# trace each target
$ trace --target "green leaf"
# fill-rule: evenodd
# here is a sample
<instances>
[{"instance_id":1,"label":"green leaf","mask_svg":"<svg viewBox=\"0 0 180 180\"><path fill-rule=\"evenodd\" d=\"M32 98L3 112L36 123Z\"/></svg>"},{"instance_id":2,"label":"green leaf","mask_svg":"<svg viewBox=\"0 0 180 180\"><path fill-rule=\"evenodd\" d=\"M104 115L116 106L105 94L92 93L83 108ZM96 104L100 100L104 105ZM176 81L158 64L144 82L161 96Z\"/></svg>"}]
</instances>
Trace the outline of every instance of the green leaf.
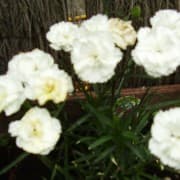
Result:
<instances>
[{"instance_id":1,"label":"green leaf","mask_svg":"<svg viewBox=\"0 0 180 180\"><path fill-rule=\"evenodd\" d=\"M88 103L86 103L86 107L88 110L89 111L96 116L96 117L102 125L106 125L104 124L109 125L109 122L111 122L111 119L104 114L102 114L104 113L99 111L101 110L97 109L90 104Z\"/></svg>"},{"instance_id":2,"label":"green leaf","mask_svg":"<svg viewBox=\"0 0 180 180\"><path fill-rule=\"evenodd\" d=\"M137 18L141 16L141 7L137 5L138 6L134 6L131 10L131 16L135 18Z\"/></svg>"},{"instance_id":3,"label":"green leaf","mask_svg":"<svg viewBox=\"0 0 180 180\"><path fill-rule=\"evenodd\" d=\"M121 134L126 138L127 138L131 140L137 140L137 136L133 133L135 132L127 131L125 131Z\"/></svg>"},{"instance_id":4,"label":"green leaf","mask_svg":"<svg viewBox=\"0 0 180 180\"><path fill-rule=\"evenodd\" d=\"M148 116L149 118L150 112L149 113L147 112L140 121L138 125L137 124L135 132L137 133L141 132L142 129L146 126L149 119Z\"/></svg>"},{"instance_id":5,"label":"green leaf","mask_svg":"<svg viewBox=\"0 0 180 180\"><path fill-rule=\"evenodd\" d=\"M110 136L104 136L100 138L91 144L88 148L90 150L95 148L105 143L106 142L111 140L113 138Z\"/></svg>"},{"instance_id":6,"label":"green leaf","mask_svg":"<svg viewBox=\"0 0 180 180\"><path fill-rule=\"evenodd\" d=\"M111 153L114 151L115 147L114 145L113 147L111 147L107 149L100 154L99 155L95 161L93 162L96 163L97 163L104 159L105 157L109 156L110 158Z\"/></svg>"},{"instance_id":7,"label":"green leaf","mask_svg":"<svg viewBox=\"0 0 180 180\"><path fill-rule=\"evenodd\" d=\"M12 168L22 161L24 159L29 155L29 154L25 152L23 153L16 159L11 163L4 168L0 170L0 175L1 175L7 172Z\"/></svg>"},{"instance_id":8,"label":"green leaf","mask_svg":"<svg viewBox=\"0 0 180 180\"><path fill-rule=\"evenodd\" d=\"M53 116L58 117L65 105L65 102L64 102L60 104L59 103L56 107L56 110L53 112L52 113Z\"/></svg>"},{"instance_id":9,"label":"green leaf","mask_svg":"<svg viewBox=\"0 0 180 180\"><path fill-rule=\"evenodd\" d=\"M57 172L62 173L60 174L65 175L65 173L63 169L57 164L55 164L53 169L52 172L50 180L55 180L55 177L58 175Z\"/></svg>"},{"instance_id":10,"label":"green leaf","mask_svg":"<svg viewBox=\"0 0 180 180\"><path fill-rule=\"evenodd\" d=\"M142 177L147 179L148 180L159 180L161 179L155 176L156 175L151 175L144 172L141 172L140 174Z\"/></svg>"},{"instance_id":11,"label":"green leaf","mask_svg":"<svg viewBox=\"0 0 180 180\"><path fill-rule=\"evenodd\" d=\"M60 166L56 164L56 170L60 172L61 174L65 175L64 171Z\"/></svg>"},{"instance_id":12,"label":"green leaf","mask_svg":"<svg viewBox=\"0 0 180 180\"><path fill-rule=\"evenodd\" d=\"M92 141L94 138L95 137L91 137L87 136L87 137L80 138L76 143L76 144L80 144L80 143Z\"/></svg>"},{"instance_id":13,"label":"green leaf","mask_svg":"<svg viewBox=\"0 0 180 180\"><path fill-rule=\"evenodd\" d=\"M88 161L94 158L95 154L86 154L88 155L83 155L83 156L73 161L71 161L75 164L82 163L80 162Z\"/></svg>"},{"instance_id":14,"label":"green leaf","mask_svg":"<svg viewBox=\"0 0 180 180\"><path fill-rule=\"evenodd\" d=\"M52 170L53 168L53 163L48 157L44 156L38 156L41 161L48 169Z\"/></svg>"},{"instance_id":15,"label":"green leaf","mask_svg":"<svg viewBox=\"0 0 180 180\"><path fill-rule=\"evenodd\" d=\"M104 177L107 177L108 173L112 173L110 172L113 165L115 165L111 162L113 161L109 161L109 162L105 169L104 173Z\"/></svg>"},{"instance_id":16,"label":"green leaf","mask_svg":"<svg viewBox=\"0 0 180 180\"><path fill-rule=\"evenodd\" d=\"M57 170L56 164L55 164L52 172L50 180L54 180L56 176Z\"/></svg>"},{"instance_id":17,"label":"green leaf","mask_svg":"<svg viewBox=\"0 0 180 180\"><path fill-rule=\"evenodd\" d=\"M65 175L64 169L63 169L57 164L53 165L55 164L46 156L39 156L39 158L44 165L52 172L51 177L51 178L55 178L55 175L57 175L57 171L62 174Z\"/></svg>"},{"instance_id":18,"label":"green leaf","mask_svg":"<svg viewBox=\"0 0 180 180\"><path fill-rule=\"evenodd\" d=\"M85 116L84 116L75 122L72 126L67 129L67 132L72 131L82 124L84 123L89 119L90 115L88 114Z\"/></svg>"},{"instance_id":19,"label":"green leaf","mask_svg":"<svg viewBox=\"0 0 180 180\"><path fill-rule=\"evenodd\" d=\"M137 146L130 143L126 143L127 146L132 152L133 153L143 161L145 161L143 154L141 151L141 149Z\"/></svg>"},{"instance_id":20,"label":"green leaf","mask_svg":"<svg viewBox=\"0 0 180 180\"><path fill-rule=\"evenodd\" d=\"M172 106L179 106L180 104L180 100L178 99L179 100L174 100L170 101L162 102L158 104L146 106L144 109L149 110L153 110L154 111L165 107Z\"/></svg>"}]
</instances>

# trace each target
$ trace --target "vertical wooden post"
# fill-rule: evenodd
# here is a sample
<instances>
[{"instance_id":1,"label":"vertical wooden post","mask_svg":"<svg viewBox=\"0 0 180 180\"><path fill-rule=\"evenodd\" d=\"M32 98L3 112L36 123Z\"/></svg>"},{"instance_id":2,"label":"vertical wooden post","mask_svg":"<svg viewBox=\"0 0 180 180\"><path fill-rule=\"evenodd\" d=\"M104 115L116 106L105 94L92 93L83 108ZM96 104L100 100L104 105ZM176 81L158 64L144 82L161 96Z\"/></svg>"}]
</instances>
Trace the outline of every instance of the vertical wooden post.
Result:
<instances>
[{"instance_id":1,"label":"vertical wooden post","mask_svg":"<svg viewBox=\"0 0 180 180\"><path fill-rule=\"evenodd\" d=\"M180 12L180 0L177 0L177 8Z\"/></svg>"},{"instance_id":2,"label":"vertical wooden post","mask_svg":"<svg viewBox=\"0 0 180 180\"><path fill-rule=\"evenodd\" d=\"M68 17L68 20L71 21L78 21L86 18L85 3L85 1L83 0L67 0Z\"/></svg>"}]
</instances>

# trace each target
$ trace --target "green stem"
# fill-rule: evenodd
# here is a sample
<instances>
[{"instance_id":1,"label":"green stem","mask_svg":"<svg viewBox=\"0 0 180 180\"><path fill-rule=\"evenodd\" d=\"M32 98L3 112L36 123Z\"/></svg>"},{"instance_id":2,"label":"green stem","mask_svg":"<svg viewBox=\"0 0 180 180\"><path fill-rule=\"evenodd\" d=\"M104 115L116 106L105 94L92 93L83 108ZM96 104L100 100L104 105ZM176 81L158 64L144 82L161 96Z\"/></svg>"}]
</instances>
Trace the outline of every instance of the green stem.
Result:
<instances>
[{"instance_id":1,"label":"green stem","mask_svg":"<svg viewBox=\"0 0 180 180\"><path fill-rule=\"evenodd\" d=\"M7 172L12 168L15 166L29 155L29 154L25 152L23 153L16 159L11 163L5 167L1 170L0 171L0 175L1 175Z\"/></svg>"}]
</instances>

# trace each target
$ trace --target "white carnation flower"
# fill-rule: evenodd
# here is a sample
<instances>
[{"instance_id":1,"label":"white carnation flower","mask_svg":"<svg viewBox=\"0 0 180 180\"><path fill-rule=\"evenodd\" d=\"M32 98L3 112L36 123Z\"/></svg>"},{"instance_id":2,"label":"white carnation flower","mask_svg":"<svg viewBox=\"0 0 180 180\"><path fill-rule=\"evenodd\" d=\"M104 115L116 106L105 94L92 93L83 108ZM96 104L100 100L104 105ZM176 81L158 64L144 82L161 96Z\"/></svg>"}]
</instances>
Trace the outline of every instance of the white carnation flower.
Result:
<instances>
[{"instance_id":1,"label":"white carnation flower","mask_svg":"<svg viewBox=\"0 0 180 180\"><path fill-rule=\"evenodd\" d=\"M41 72L42 71L52 67L55 66L53 57L49 54L44 52L44 51L37 49L35 49L29 52L19 53L21 54L16 55L12 58L8 64L8 73L11 74L16 77L23 82L27 83L29 78L31 77L36 78Z\"/></svg>"},{"instance_id":2,"label":"white carnation flower","mask_svg":"<svg viewBox=\"0 0 180 180\"><path fill-rule=\"evenodd\" d=\"M129 45L134 45L136 40L136 32L132 25L131 26L131 21L124 21L120 19L116 18L111 18L109 21L109 30L112 34L112 37L115 44L119 47L125 50Z\"/></svg>"},{"instance_id":3,"label":"white carnation flower","mask_svg":"<svg viewBox=\"0 0 180 180\"><path fill-rule=\"evenodd\" d=\"M15 113L19 110L25 99L23 86L22 85L19 81L13 78L12 76L8 75L4 75L0 76L0 112L5 111L6 116L7 116L11 115Z\"/></svg>"},{"instance_id":4,"label":"white carnation flower","mask_svg":"<svg viewBox=\"0 0 180 180\"><path fill-rule=\"evenodd\" d=\"M157 12L156 13L150 20L152 27L155 28L160 26L165 27L171 30L178 39L180 42L180 13L178 11L169 9L165 9L167 10L160 10Z\"/></svg>"},{"instance_id":5,"label":"white carnation flower","mask_svg":"<svg viewBox=\"0 0 180 180\"><path fill-rule=\"evenodd\" d=\"M58 119L56 119L50 116L50 114L47 110L47 109L35 107L31 108L28 112L27 111L21 120L18 120L10 123L8 132L12 135L10 136L16 137L16 145L24 150L30 153L37 154L46 155L52 151L60 137L61 131L61 125Z\"/></svg>"},{"instance_id":6,"label":"white carnation flower","mask_svg":"<svg viewBox=\"0 0 180 180\"><path fill-rule=\"evenodd\" d=\"M114 45L111 38L108 33L99 32L89 32L88 36L85 37L87 38L81 38L84 39L76 43L72 51L71 56L71 60L74 67L76 73L81 80L86 81L92 83L102 83L107 81L114 75L114 71L116 66L121 60L123 55L121 51L117 48L116 49Z\"/></svg>"},{"instance_id":7,"label":"white carnation flower","mask_svg":"<svg viewBox=\"0 0 180 180\"><path fill-rule=\"evenodd\" d=\"M65 100L67 96L67 94L72 92L73 90L73 86L72 81L69 75L64 71L57 68L46 69L48 70L41 72L38 77L29 79L29 83L26 89L26 97L29 99L34 100L38 100L38 102L40 105L44 105L46 102L51 100L52 101L55 103L59 103Z\"/></svg>"},{"instance_id":8,"label":"white carnation flower","mask_svg":"<svg viewBox=\"0 0 180 180\"><path fill-rule=\"evenodd\" d=\"M179 43L177 43L176 38L170 30L166 28L160 27L154 28L156 29L152 29L145 27L147 28L141 28L138 32L138 42L135 48L132 52L133 60L139 65L143 66L148 74L153 77L158 77L170 75L172 73L176 71L176 69L180 64L180 58Z\"/></svg>"},{"instance_id":9,"label":"white carnation flower","mask_svg":"<svg viewBox=\"0 0 180 180\"><path fill-rule=\"evenodd\" d=\"M98 14L94 16L93 16L89 19L82 22L81 27L82 28L83 28L88 31L108 31L108 17L106 15Z\"/></svg>"},{"instance_id":10,"label":"white carnation flower","mask_svg":"<svg viewBox=\"0 0 180 180\"><path fill-rule=\"evenodd\" d=\"M57 23L51 26L49 32L47 32L46 37L50 43L50 47L56 50L63 50L68 52L72 50L72 47L78 33L78 26L70 22L59 22L61 23Z\"/></svg>"},{"instance_id":11,"label":"white carnation flower","mask_svg":"<svg viewBox=\"0 0 180 180\"><path fill-rule=\"evenodd\" d=\"M180 109L178 106L177 108L173 108L169 110L165 111L161 111L157 113L154 119L154 122L152 126L151 131L152 136L149 142L149 148L152 154L153 154L159 158L163 164L167 165L178 170L180 170L180 137Z\"/></svg>"}]
</instances>

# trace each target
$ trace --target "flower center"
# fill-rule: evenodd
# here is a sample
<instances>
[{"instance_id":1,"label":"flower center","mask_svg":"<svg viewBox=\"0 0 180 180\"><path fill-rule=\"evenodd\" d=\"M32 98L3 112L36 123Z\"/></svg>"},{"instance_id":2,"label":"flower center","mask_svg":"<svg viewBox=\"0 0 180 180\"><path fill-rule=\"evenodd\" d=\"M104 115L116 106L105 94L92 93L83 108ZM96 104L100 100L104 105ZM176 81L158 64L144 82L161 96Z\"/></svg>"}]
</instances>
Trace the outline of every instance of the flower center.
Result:
<instances>
[{"instance_id":1,"label":"flower center","mask_svg":"<svg viewBox=\"0 0 180 180\"><path fill-rule=\"evenodd\" d=\"M96 61L98 59L98 55L96 54L94 54L93 57Z\"/></svg>"},{"instance_id":2,"label":"flower center","mask_svg":"<svg viewBox=\"0 0 180 180\"><path fill-rule=\"evenodd\" d=\"M64 34L64 39L67 40L69 39L69 35L68 34Z\"/></svg>"},{"instance_id":3,"label":"flower center","mask_svg":"<svg viewBox=\"0 0 180 180\"><path fill-rule=\"evenodd\" d=\"M32 127L31 135L35 137L41 137L42 136L42 132L41 128L42 130L41 126L41 122L40 124L39 120L33 120L31 123L31 129Z\"/></svg>"},{"instance_id":4,"label":"flower center","mask_svg":"<svg viewBox=\"0 0 180 180\"><path fill-rule=\"evenodd\" d=\"M36 64L34 64L33 69L34 71L38 71L39 68L38 67Z\"/></svg>"},{"instance_id":5,"label":"flower center","mask_svg":"<svg viewBox=\"0 0 180 180\"><path fill-rule=\"evenodd\" d=\"M99 55L98 54L93 52L94 53L90 54L90 58L94 61L98 62L99 60Z\"/></svg>"},{"instance_id":6,"label":"flower center","mask_svg":"<svg viewBox=\"0 0 180 180\"><path fill-rule=\"evenodd\" d=\"M44 90L45 94L49 94L53 92L54 91L56 86L55 87L55 83L51 80L49 80L45 83L44 88Z\"/></svg>"}]
</instances>

